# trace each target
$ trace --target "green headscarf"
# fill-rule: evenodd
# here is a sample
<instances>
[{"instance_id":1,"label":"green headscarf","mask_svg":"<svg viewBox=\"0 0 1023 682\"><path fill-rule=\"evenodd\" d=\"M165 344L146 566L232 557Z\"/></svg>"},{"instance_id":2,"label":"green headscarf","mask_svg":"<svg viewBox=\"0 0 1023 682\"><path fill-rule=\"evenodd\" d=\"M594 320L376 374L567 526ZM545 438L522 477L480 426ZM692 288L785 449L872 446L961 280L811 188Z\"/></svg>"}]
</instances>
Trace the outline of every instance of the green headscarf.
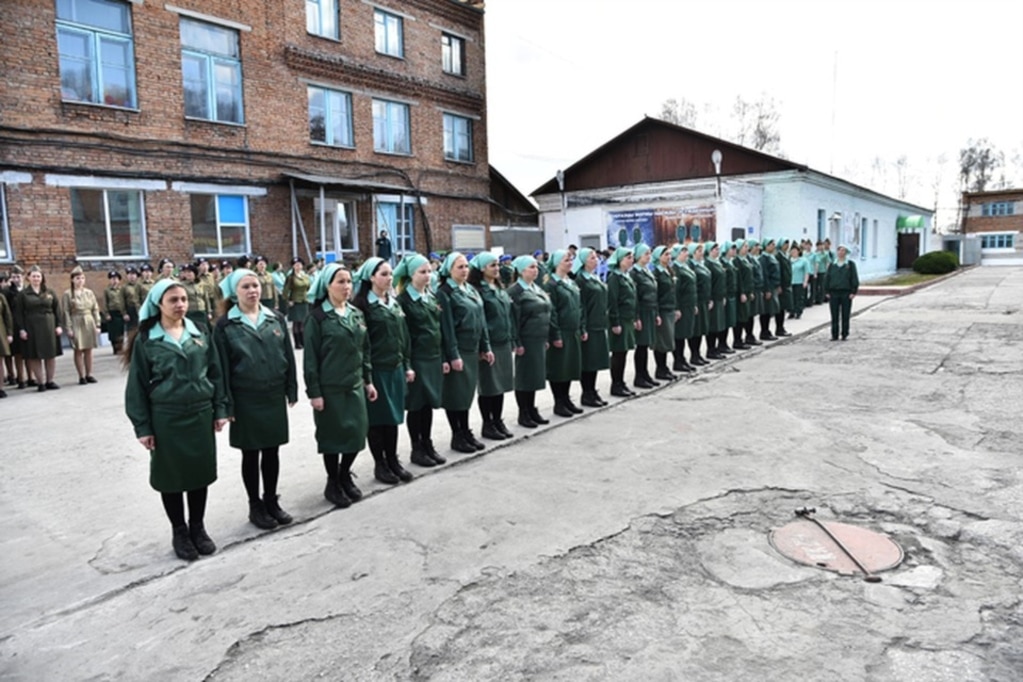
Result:
<instances>
[{"instance_id":1,"label":"green headscarf","mask_svg":"<svg viewBox=\"0 0 1023 682\"><path fill-rule=\"evenodd\" d=\"M567 253L567 249L558 249L552 253L549 263L549 273L554 274L560 264L564 259Z\"/></svg>"},{"instance_id":2,"label":"green headscarf","mask_svg":"<svg viewBox=\"0 0 1023 682\"><path fill-rule=\"evenodd\" d=\"M672 259L674 260L677 259L679 255L683 250L685 248L683 244L679 243L675 243L671 248Z\"/></svg>"},{"instance_id":3,"label":"green headscarf","mask_svg":"<svg viewBox=\"0 0 1023 682\"><path fill-rule=\"evenodd\" d=\"M650 251L650 247L644 243L640 243L634 246L633 253L634 259L638 261L641 257Z\"/></svg>"},{"instance_id":4,"label":"green headscarf","mask_svg":"<svg viewBox=\"0 0 1023 682\"><path fill-rule=\"evenodd\" d=\"M237 302L237 287L243 277L248 276L257 276L254 271L244 268L240 268L235 270L220 282L219 286L224 298Z\"/></svg>"},{"instance_id":5,"label":"green headscarf","mask_svg":"<svg viewBox=\"0 0 1023 682\"><path fill-rule=\"evenodd\" d=\"M530 255L522 255L512 261L512 265L516 272L520 274L526 269L532 265L537 263L537 259Z\"/></svg>"},{"instance_id":6,"label":"green headscarf","mask_svg":"<svg viewBox=\"0 0 1023 682\"><path fill-rule=\"evenodd\" d=\"M760 247L760 243L759 240L755 239L749 239L747 242L748 247L752 250L754 248Z\"/></svg>"},{"instance_id":7,"label":"green headscarf","mask_svg":"<svg viewBox=\"0 0 1023 682\"><path fill-rule=\"evenodd\" d=\"M379 257L372 257L365 261L356 274L357 279L362 282L370 282L373 274L376 269L385 260Z\"/></svg>"},{"instance_id":8,"label":"green headscarf","mask_svg":"<svg viewBox=\"0 0 1023 682\"><path fill-rule=\"evenodd\" d=\"M579 250L573 263L572 273L578 273L583 270L584 270L585 264L590 255L593 251L593 249L588 247L584 247Z\"/></svg>"},{"instance_id":9,"label":"green headscarf","mask_svg":"<svg viewBox=\"0 0 1023 682\"><path fill-rule=\"evenodd\" d=\"M449 277L451 268L457 258L464 255L457 251L452 251L445 258L437 274L442 278Z\"/></svg>"},{"instance_id":10,"label":"green headscarf","mask_svg":"<svg viewBox=\"0 0 1023 682\"><path fill-rule=\"evenodd\" d=\"M690 255L691 256L695 255L696 250L701 247L701 244L694 242L690 242L686 247Z\"/></svg>"},{"instance_id":11,"label":"green headscarf","mask_svg":"<svg viewBox=\"0 0 1023 682\"><path fill-rule=\"evenodd\" d=\"M412 254L406 254L394 270L394 282L396 287L403 286L411 280L413 274L421 267L429 263L425 257L417 253Z\"/></svg>"},{"instance_id":12,"label":"green headscarf","mask_svg":"<svg viewBox=\"0 0 1023 682\"><path fill-rule=\"evenodd\" d=\"M311 286L309 296L315 301L327 298L327 294L330 284L338 271L347 269L342 263L334 262L327 265L323 270L318 273L318 276Z\"/></svg>"},{"instance_id":13,"label":"green headscarf","mask_svg":"<svg viewBox=\"0 0 1023 682\"><path fill-rule=\"evenodd\" d=\"M160 301L167 290L175 286L182 286L178 280L171 278L166 278L156 282L149 292L138 313L140 322L160 315Z\"/></svg>"},{"instance_id":14,"label":"green headscarf","mask_svg":"<svg viewBox=\"0 0 1023 682\"><path fill-rule=\"evenodd\" d=\"M621 260L627 256L632 255L633 251L625 247L617 247L608 260L608 266L611 268L617 269Z\"/></svg>"},{"instance_id":15,"label":"green headscarf","mask_svg":"<svg viewBox=\"0 0 1023 682\"><path fill-rule=\"evenodd\" d=\"M740 239L736 241L735 241L733 245L738 253L746 243L746 239Z\"/></svg>"},{"instance_id":16,"label":"green headscarf","mask_svg":"<svg viewBox=\"0 0 1023 682\"><path fill-rule=\"evenodd\" d=\"M667 249L667 247L663 245L656 247L653 251L652 255L652 259L655 263L659 263L660 258Z\"/></svg>"},{"instance_id":17,"label":"green headscarf","mask_svg":"<svg viewBox=\"0 0 1023 682\"><path fill-rule=\"evenodd\" d=\"M488 251L483 251L476 255L469 263L470 267L475 269L481 271L491 263L498 260L497 256Z\"/></svg>"}]
</instances>

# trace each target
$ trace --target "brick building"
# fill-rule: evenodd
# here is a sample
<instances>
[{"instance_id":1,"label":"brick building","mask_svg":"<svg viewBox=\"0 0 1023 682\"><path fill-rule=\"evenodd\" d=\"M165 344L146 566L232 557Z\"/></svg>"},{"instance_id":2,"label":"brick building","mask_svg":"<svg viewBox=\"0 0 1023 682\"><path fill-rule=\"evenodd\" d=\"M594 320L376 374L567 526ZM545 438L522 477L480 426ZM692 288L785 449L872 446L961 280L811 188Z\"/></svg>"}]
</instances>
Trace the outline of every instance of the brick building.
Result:
<instances>
[{"instance_id":1,"label":"brick building","mask_svg":"<svg viewBox=\"0 0 1023 682\"><path fill-rule=\"evenodd\" d=\"M49 273L66 273L77 261L89 271L90 286L101 287L103 271L168 257L179 263L201 256L232 259L243 253L264 253L272 260L287 261L293 254L359 261L372 254L378 230L387 229L396 251L479 247L485 242L490 219L483 3L452 0L298 0L25 0L0 3L1 53L6 75L0 90L0 262L38 263Z\"/></svg>"},{"instance_id":2,"label":"brick building","mask_svg":"<svg viewBox=\"0 0 1023 682\"><path fill-rule=\"evenodd\" d=\"M1023 189L1006 189L1001 190L978 192L964 192L962 196L962 207L963 213L962 234L967 239L980 239L981 264L1023 264Z\"/></svg>"}]
</instances>

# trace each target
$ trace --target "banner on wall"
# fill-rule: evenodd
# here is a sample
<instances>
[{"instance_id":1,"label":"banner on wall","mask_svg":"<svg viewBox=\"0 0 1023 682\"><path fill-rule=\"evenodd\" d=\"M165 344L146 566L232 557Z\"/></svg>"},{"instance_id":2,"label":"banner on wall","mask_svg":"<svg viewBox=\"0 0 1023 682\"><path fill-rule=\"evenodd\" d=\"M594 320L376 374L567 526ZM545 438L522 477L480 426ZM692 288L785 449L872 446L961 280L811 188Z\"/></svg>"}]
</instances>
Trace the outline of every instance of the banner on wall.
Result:
<instances>
[{"instance_id":1,"label":"banner on wall","mask_svg":"<svg viewBox=\"0 0 1023 682\"><path fill-rule=\"evenodd\" d=\"M613 211L608 213L607 241L609 249L621 246L632 248L641 242L653 247L659 245L671 245L678 242L717 240L716 215L714 206L701 206L697 207L644 209L626 211Z\"/></svg>"}]
</instances>

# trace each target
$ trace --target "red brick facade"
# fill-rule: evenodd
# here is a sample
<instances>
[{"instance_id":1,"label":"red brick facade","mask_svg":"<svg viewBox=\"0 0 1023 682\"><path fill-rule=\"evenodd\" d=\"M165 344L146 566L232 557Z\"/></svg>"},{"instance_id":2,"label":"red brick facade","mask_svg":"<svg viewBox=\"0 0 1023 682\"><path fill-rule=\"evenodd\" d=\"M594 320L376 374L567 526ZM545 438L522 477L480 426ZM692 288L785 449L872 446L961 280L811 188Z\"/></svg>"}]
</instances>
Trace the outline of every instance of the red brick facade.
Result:
<instances>
[{"instance_id":1,"label":"red brick facade","mask_svg":"<svg viewBox=\"0 0 1023 682\"><path fill-rule=\"evenodd\" d=\"M998 234L1012 237L1012 248L1018 253L1023 251L1023 189L1013 189L982 192L967 192L962 194L963 218L963 235L989 235L986 239L992 243L987 248L1004 248L1005 241L995 244L991 236Z\"/></svg>"},{"instance_id":2,"label":"red brick facade","mask_svg":"<svg viewBox=\"0 0 1023 682\"><path fill-rule=\"evenodd\" d=\"M194 258L190 192L213 193L209 185L223 185L225 195L248 189L249 250L285 262L292 256L292 181L299 196L297 204L310 246L315 250L320 236L313 204L322 184L326 193L343 193L355 206L359 250L338 255L356 261L371 255L377 224L376 200L401 196L414 208L414 247L421 252L450 248L452 224L490 226L483 10L456 0L339 0L340 40L307 34L305 0L186 0L127 3L131 17L137 110L64 101L62 94L55 0L29 0L0 4L0 22L5 26L0 52L7 73L0 97L0 162L13 258L24 265L39 263L47 272L67 272L78 259L91 272L90 285L98 287L100 271L169 257L180 263ZM198 15L216 25L238 28L244 114L243 125L185 119L180 20ZM88 177L98 177L98 186L154 180L161 188L143 190L147 252L130 258L78 258L69 184L88 188ZM312 84L350 93L354 145L340 148L311 142L307 88ZM411 155L374 152L373 101L376 97L409 105ZM472 121L472 162L444 160L443 113L453 113ZM377 54L374 41L374 8L388 9L403 20L404 58ZM465 76L449 74L442 69L441 40L444 31L465 41ZM298 255L308 256L299 236Z\"/></svg>"}]
</instances>

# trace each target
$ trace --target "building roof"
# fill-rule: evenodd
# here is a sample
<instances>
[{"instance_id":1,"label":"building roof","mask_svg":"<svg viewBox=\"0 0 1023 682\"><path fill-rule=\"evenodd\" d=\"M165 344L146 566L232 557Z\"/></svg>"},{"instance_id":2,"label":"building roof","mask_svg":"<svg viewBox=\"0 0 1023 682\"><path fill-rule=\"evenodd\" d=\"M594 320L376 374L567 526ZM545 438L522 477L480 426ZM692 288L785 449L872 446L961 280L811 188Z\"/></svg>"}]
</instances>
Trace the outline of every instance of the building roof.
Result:
<instances>
[{"instance_id":1,"label":"building roof","mask_svg":"<svg viewBox=\"0 0 1023 682\"><path fill-rule=\"evenodd\" d=\"M1011 195L1023 195L1023 188L1007 188L1003 189L968 192L962 192L964 198L984 198Z\"/></svg>"}]
</instances>

